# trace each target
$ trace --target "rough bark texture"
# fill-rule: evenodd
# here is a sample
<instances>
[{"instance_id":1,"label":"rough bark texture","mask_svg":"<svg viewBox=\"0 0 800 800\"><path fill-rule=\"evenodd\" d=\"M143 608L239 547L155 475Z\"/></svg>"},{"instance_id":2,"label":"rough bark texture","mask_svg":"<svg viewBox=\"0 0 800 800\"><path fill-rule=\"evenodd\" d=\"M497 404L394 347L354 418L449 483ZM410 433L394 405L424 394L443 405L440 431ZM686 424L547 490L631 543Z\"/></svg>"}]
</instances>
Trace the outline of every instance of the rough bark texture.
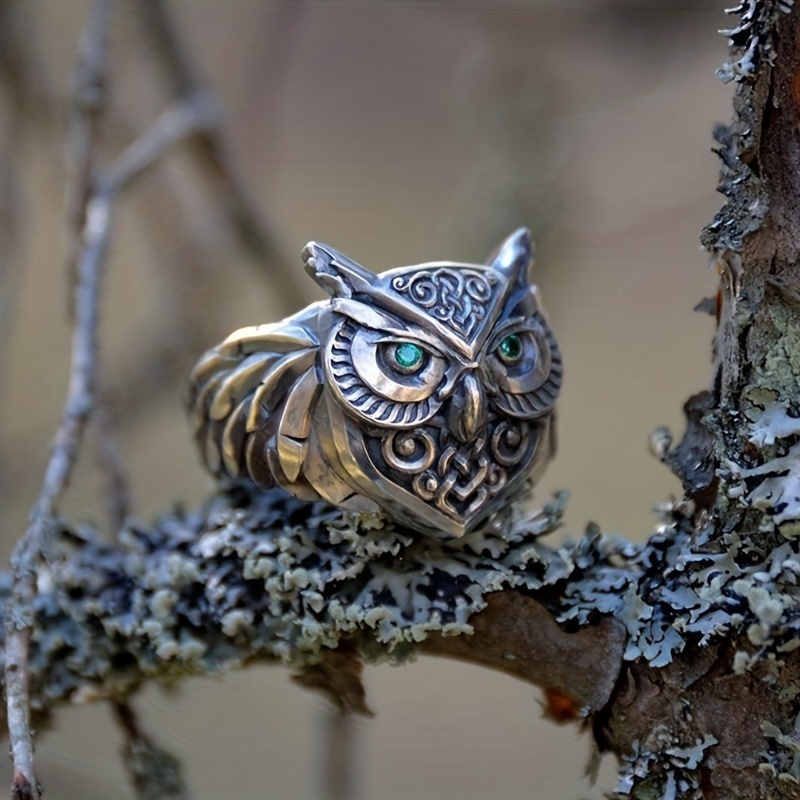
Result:
<instances>
[{"instance_id":1,"label":"rough bark texture","mask_svg":"<svg viewBox=\"0 0 800 800\"><path fill-rule=\"evenodd\" d=\"M740 25L730 32L733 60L719 71L723 80L736 80L733 124L716 132L723 164L721 188L728 201L702 237L716 261L721 279L713 393L688 405L689 427L685 444L665 458L680 476L692 502L692 530L680 554L682 577L672 586L669 573L655 591L668 602L712 599L715 610L706 629L724 637L691 639L666 668L657 669L639 659L630 664L597 729L605 743L632 765L626 787L634 797L773 798L799 796L797 747L800 740L797 642L798 470L798 377L800 373L800 338L798 248L800 241L800 142L798 134L800 10L788 3L743 2Z\"/></svg>"}]
</instances>

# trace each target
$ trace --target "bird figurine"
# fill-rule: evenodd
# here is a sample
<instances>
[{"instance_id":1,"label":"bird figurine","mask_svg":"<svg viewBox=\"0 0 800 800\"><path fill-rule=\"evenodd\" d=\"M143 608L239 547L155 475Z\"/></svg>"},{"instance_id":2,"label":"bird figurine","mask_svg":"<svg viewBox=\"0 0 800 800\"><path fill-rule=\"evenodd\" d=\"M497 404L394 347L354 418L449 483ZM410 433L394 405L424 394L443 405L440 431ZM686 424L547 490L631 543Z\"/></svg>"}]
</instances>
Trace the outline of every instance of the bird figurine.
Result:
<instances>
[{"instance_id":1,"label":"bird figurine","mask_svg":"<svg viewBox=\"0 0 800 800\"><path fill-rule=\"evenodd\" d=\"M241 328L205 354L191 371L186 399L195 438L208 470L224 482L248 481L266 489L277 485L302 500L323 500L347 510L385 513L397 525L445 540L497 523L511 500L526 492L540 476L554 452L554 405L562 380L561 354L528 273L534 259L530 233L522 228L508 238L486 265L442 261L402 267L376 274L328 246L311 241L302 252L307 273L331 296L280 322Z\"/></svg>"}]
</instances>

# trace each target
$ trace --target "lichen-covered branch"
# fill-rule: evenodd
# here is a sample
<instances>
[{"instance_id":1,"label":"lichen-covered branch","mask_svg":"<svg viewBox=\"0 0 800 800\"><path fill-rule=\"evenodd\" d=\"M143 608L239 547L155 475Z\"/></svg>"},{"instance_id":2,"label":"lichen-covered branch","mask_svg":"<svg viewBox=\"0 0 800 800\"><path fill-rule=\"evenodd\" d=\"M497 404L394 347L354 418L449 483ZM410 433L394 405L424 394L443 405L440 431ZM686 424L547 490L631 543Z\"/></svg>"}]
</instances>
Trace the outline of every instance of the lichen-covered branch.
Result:
<instances>
[{"instance_id":1,"label":"lichen-covered branch","mask_svg":"<svg viewBox=\"0 0 800 800\"><path fill-rule=\"evenodd\" d=\"M793 540L763 562L735 565L735 557L699 536L685 504L665 508L662 530L644 547L636 548L592 530L576 545L551 550L543 537L559 525L561 499L528 518L518 513L506 534L475 534L448 544L393 531L382 518L348 515L322 504L309 505L277 491L265 492L241 488L216 496L195 513L167 515L152 526L127 527L118 546L99 542L91 531L60 527L52 559L40 577L30 663L33 709L42 716L64 701L106 698L122 703L146 681L174 682L196 674L216 673L259 661L283 662L297 670L301 684L326 692L346 711L367 711L359 676L362 662L405 662L420 653L454 657L499 670L539 686L570 704L573 719L591 719L598 742L625 756L622 789L634 787L642 776L689 788L701 786L698 766L714 777L728 774L734 753L762 734L756 707L783 688L783 681L761 681L776 668L776 659L760 658L747 639L757 632L781 654L783 675L794 675L800 666L791 647L798 622L789 604L775 606L763 589L767 574L774 585L789 586L799 554ZM788 747L772 749L774 769L789 774ZM738 576L724 597L716 590L730 571ZM791 735L783 716L770 728ZM718 686L711 680L717 672L725 678ZM732 698L745 697L740 709Z\"/></svg>"},{"instance_id":2,"label":"lichen-covered branch","mask_svg":"<svg viewBox=\"0 0 800 800\"><path fill-rule=\"evenodd\" d=\"M797 757L798 681L798 533L800 529L800 428L797 424L800 339L798 247L800 243L800 151L797 146L800 9L789 1L747 0L735 9L739 22L730 29L731 56L718 75L736 83L733 123L716 131L722 165L721 190L728 200L702 236L720 274L720 292L714 307L718 320L712 390L688 403L689 426L682 446L661 455L682 479L689 499L686 539L662 551L663 579L639 584L639 598L653 608L652 619L666 625L664 639L679 643L666 660L632 660L597 734L629 764L619 791L632 797L784 798L797 797L800 769ZM655 536L647 547L657 553Z\"/></svg>"},{"instance_id":3,"label":"lichen-covered branch","mask_svg":"<svg viewBox=\"0 0 800 800\"><path fill-rule=\"evenodd\" d=\"M257 660L282 661L312 671L328 658L338 658L337 672L355 674L337 654L351 652L369 662L401 662L423 651L473 660L566 693L587 714L604 706L617 676L623 649L624 625L608 620L582 632L566 633L553 620L553 614L565 619L587 616L582 608L593 601L577 589L569 596L563 591L583 581L610 587L627 570L613 561L628 558L614 543L594 534L569 549L550 550L539 538L557 527L562 507L559 500L529 518L520 517L507 535L475 534L450 545L394 531L381 517L349 516L323 504L309 505L281 493L242 489L218 495L196 513L165 516L151 527L130 527L123 532L120 547L101 543L90 531L60 527L51 558L40 574L31 655L32 707L41 713L76 695L122 700L147 680L170 682L189 675L221 671ZM366 709L357 685L333 692L346 709L362 712ZM327 682L304 675L303 684L331 689ZM444 640L468 637L469 646L449 647ZM574 657L572 668L562 661Z\"/></svg>"}]
</instances>

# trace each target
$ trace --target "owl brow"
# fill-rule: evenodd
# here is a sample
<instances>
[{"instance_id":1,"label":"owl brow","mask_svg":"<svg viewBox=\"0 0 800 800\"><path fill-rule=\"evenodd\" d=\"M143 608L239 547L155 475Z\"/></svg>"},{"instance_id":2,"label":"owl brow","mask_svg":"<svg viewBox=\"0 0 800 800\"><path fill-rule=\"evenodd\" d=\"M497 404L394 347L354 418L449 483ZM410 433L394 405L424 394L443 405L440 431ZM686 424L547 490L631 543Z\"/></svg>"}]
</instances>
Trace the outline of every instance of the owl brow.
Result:
<instances>
[{"instance_id":1,"label":"owl brow","mask_svg":"<svg viewBox=\"0 0 800 800\"><path fill-rule=\"evenodd\" d=\"M397 331L402 335L407 332L406 320L417 325L414 333L420 340L440 349L444 345L452 355L460 359L472 359L486 340L497 316L501 313L503 296L498 298L497 304L483 323L483 332L470 343L455 334L446 326L420 308L397 297L390 296L379 289L364 293L368 299L384 306L387 311L401 317L401 322L367 305L362 301L340 298L332 300L333 310L338 310L359 321L364 321L360 308L365 308L383 318L383 324L369 326L378 330Z\"/></svg>"},{"instance_id":2,"label":"owl brow","mask_svg":"<svg viewBox=\"0 0 800 800\"><path fill-rule=\"evenodd\" d=\"M398 330L396 331L387 328L379 331L386 334L375 340L376 344L399 344L408 343L425 345L424 349L428 352L439 357L443 356L441 345L438 341L435 346L428 341L421 338L416 331L411 332Z\"/></svg>"},{"instance_id":3,"label":"owl brow","mask_svg":"<svg viewBox=\"0 0 800 800\"><path fill-rule=\"evenodd\" d=\"M511 317L499 325L492 331L491 340L495 340L512 332L535 332L540 329L541 324L537 314L532 315Z\"/></svg>"},{"instance_id":4,"label":"owl brow","mask_svg":"<svg viewBox=\"0 0 800 800\"><path fill-rule=\"evenodd\" d=\"M411 309L411 316L418 318L419 322L435 329L431 334L419 327L409 331L408 327L386 314L361 302L344 298L334 298L331 302L333 310L379 332L390 334L404 340L411 338L427 345L437 353L442 353L445 344L448 353L458 356L470 355L468 347L453 337L443 326Z\"/></svg>"}]
</instances>

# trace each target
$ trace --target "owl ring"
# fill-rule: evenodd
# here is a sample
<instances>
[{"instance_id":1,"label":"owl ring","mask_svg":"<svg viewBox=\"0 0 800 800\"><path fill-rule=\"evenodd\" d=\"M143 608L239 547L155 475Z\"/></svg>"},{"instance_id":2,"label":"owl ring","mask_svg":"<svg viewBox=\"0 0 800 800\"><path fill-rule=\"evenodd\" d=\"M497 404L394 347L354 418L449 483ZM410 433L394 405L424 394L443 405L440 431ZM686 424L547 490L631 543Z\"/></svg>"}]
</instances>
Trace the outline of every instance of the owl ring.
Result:
<instances>
[{"instance_id":1,"label":"owl ring","mask_svg":"<svg viewBox=\"0 0 800 800\"><path fill-rule=\"evenodd\" d=\"M510 502L539 478L554 451L554 404L563 378L560 352L528 273L534 257L529 232L523 228L510 236L486 265L438 262L402 267L375 274L330 247L312 241L302 252L307 272L331 296L278 323L241 328L203 356L190 375L187 399L194 435L209 471L226 482L245 480L265 488L278 486L301 499L326 501L343 509L386 513L397 525L444 539L459 537L495 521Z\"/></svg>"}]
</instances>

